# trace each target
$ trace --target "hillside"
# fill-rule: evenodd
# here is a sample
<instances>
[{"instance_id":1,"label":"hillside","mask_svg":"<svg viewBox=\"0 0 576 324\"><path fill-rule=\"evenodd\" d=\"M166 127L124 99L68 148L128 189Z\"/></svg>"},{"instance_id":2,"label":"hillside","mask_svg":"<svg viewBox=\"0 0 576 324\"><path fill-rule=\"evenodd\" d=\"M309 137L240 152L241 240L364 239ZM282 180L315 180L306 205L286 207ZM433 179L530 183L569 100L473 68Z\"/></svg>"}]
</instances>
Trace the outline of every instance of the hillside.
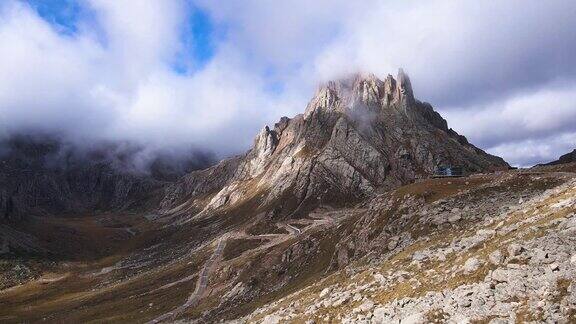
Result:
<instances>
[{"instance_id":1,"label":"hillside","mask_svg":"<svg viewBox=\"0 0 576 324\"><path fill-rule=\"evenodd\" d=\"M556 165L572 163L576 162L576 148L575 150L571 152L561 156L558 160L549 163L546 165Z\"/></svg>"},{"instance_id":2,"label":"hillside","mask_svg":"<svg viewBox=\"0 0 576 324\"><path fill-rule=\"evenodd\" d=\"M319 281L286 297L261 307L238 323L262 321L266 323L292 322L392 323L443 323L447 322L470 323L511 323L542 322L573 323L576 319L576 297L574 293L576 246L573 235L576 230L576 174L528 172L511 172L498 176L481 176L455 181L428 181L405 187L371 201L369 212L364 212L350 228L348 237L340 243L349 255L359 248L367 252L363 257ZM390 213L389 205L394 205L394 212Z\"/></svg>"},{"instance_id":3,"label":"hillside","mask_svg":"<svg viewBox=\"0 0 576 324\"><path fill-rule=\"evenodd\" d=\"M574 306L571 283L574 279L572 222L576 208L574 200L575 174L512 171L501 174L481 175L457 179L431 179L398 188L351 208L337 209L319 208L304 219L276 223L269 226L247 226L211 239L202 239L178 232L139 247L151 234L139 234L125 241L122 253L94 262L79 261L55 268L22 285L1 292L0 302L3 306L0 316L6 321L47 319L51 321L82 321L94 318L115 322L126 321L144 322L152 319L197 318L201 315L204 322L241 317L256 310L239 322L255 322L266 319L266 323L347 320L354 322L400 319L413 315L441 318L495 319L568 319ZM198 273L205 273L203 289L197 289ZM144 230L141 224L135 231Z\"/></svg>"}]
</instances>

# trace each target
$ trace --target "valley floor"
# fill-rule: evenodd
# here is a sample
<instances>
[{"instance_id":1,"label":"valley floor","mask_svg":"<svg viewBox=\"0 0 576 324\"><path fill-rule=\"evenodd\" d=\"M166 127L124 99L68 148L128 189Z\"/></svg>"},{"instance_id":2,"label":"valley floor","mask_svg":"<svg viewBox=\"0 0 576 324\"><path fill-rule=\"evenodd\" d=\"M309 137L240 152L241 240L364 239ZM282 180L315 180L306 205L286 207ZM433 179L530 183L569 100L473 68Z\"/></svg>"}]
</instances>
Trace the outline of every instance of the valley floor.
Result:
<instances>
[{"instance_id":1,"label":"valley floor","mask_svg":"<svg viewBox=\"0 0 576 324\"><path fill-rule=\"evenodd\" d=\"M557 167L475 176L457 179L430 179L384 193L353 208L321 208L302 219L267 222L257 214L247 226L218 224L212 228L199 221L180 229L150 220L144 215L106 215L50 219L26 228L4 230L31 233L29 245L48 250L61 250L61 255L48 258L27 259L15 256L1 260L0 322L168 322L177 320L207 322L220 321L278 323L381 323L458 322L485 323L554 322L567 323L576 321L576 170Z\"/></svg>"}]
</instances>

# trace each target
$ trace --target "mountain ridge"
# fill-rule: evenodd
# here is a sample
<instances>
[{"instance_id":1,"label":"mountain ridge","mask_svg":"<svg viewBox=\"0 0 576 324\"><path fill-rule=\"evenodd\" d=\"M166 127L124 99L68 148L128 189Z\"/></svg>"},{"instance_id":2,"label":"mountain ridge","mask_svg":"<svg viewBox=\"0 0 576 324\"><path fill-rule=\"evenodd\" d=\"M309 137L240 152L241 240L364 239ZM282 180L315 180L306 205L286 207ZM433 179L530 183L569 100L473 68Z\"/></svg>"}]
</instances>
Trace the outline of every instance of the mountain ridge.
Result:
<instances>
[{"instance_id":1,"label":"mountain ridge","mask_svg":"<svg viewBox=\"0 0 576 324\"><path fill-rule=\"evenodd\" d=\"M409 77L401 69L396 80L390 75L383 81L370 74L357 74L339 81L332 81L320 86L302 114L297 115L293 118L283 117L272 128L265 126L256 137L252 149L242 156L234 175L226 174L230 181L206 206L207 210L218 208L248 196L249 189L255 189L254 193L268 190L264 203L269 203L287 193L295 193L290 199L297 205L280 212L286 216L305 213L320 204L330 204L337 200L357 201L378 189L388 189L433 175L437 167L443 165L455 165L463 167L467 172L480 172L495 168L507 168L508 164L500 158L492 156L470 144L465 137L448 128L447 122L430 105L414 99ZM175 197L174 193L187 191L169 188L171 200L185 201L184 197ZM332 199L323 193L328 190L339 198ZM192 175L187 177L190 184L196 181ZM170 203L163 201L165 213ZM204 177L203 171L197 171L198 178ZM224 160L221 165L230 165ZM192 192L190 200L196 195Z\"/></svg>"},{"instance_id":2,"label":"mountain ridge","mask_svg":"<svg viewBox=\"0 0 576 324\"><path fill-rule=\"evenodd\" d=\"M0 214L2 218L14 221L25 216L36 216L60 214L68 214L99 209L114 210L131 209L130 204L150 197L149 193L159 189L184 174L186 170L202 168L212 163L210 155L194 152L175 161L167 155L149 154L140 147L126 143L96 143L87 148L72 144L56 136L46 135L26 135L18 134L1 141L0 146L3 150L0 160Z\"/></svg>"},{"instance_id":3,"label":"mountain ridge","mask_svg":"<svg viewBox=\"0 0 576 324\"><path fill-rule=\"evenodd\" d=\"M576 149L572 150L574 151L568 153L561 156L558 160L550 162L543 165L558 165L571 163L576 162Z\"/></svg>"}]
</instances>

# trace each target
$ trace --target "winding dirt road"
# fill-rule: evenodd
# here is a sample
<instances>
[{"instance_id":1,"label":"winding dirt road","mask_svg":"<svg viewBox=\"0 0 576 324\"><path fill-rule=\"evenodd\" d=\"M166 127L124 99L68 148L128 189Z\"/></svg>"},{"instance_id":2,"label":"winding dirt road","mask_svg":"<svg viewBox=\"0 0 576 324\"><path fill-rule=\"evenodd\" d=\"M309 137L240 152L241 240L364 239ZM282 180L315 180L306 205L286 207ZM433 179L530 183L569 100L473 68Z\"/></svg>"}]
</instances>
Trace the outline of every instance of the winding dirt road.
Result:
<instances>
[{"instance_id":1,"label":"winding dirt road","mask_svg":"<svg viewBox=\"0 0 576 324\"><path fill-rule=\"evenodd\" d=\"M303 232L315 227L323 225L334 225L336 222L332 216L325 215L321 215L321 217L310 220L295 222L301 224L308 225L305 229L301 229L289 223L277 223L278 227L286 229L289 232L285 234L274 234L250 235L245 232L232 232L224 235L220 238L216 247L210 258L205 263L199 274L194 292L189 297L186 302L173 310L147 323L154 324L176 319L179 315L183 313L188 309L196 306L204 295L207 288L210 275L218 265L226 245L226 241L231 238L239 239L240 238L263 239L269 240L267 243L244 253L253 253L257 251L268 249L269 247L277 245L293 237L301 236ZM167 285L169 287L186 280L190 280L190 276L174 283Z\"/></svg>"},{"instance_id":2,"label":"winding dirt road","mask_svg":"<svg viewBox=\"0 0 576 324\"><path fill-rule=\"evenodd\" d=\"M149 324L156 323L160 323L167 320L172 320L189 308L196 305L203 295L207 287L210 274L211 274L214 269L218 259L221 257L229 235L223 235L220 239L216 248L210 258L206 262L199 275L194 292L189 297L185 303L173 310L149 322Z\"/></svg>"}]
</instances>

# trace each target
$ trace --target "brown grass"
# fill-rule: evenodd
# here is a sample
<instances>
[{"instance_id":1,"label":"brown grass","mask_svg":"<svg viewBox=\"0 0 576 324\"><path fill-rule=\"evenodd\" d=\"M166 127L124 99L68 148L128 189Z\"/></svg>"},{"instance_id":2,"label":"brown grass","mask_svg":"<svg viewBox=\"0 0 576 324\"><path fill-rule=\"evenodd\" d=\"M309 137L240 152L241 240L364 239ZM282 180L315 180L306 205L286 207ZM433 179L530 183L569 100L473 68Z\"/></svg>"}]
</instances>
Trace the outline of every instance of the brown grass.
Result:
<instances>
[{"instance_id":1,"label":"brown grass","mask_svg":"<svg viewBox=\"0 0 576 324\"><path fill-rule=\"evenodd\" d=\"M78 235L78 241L70 240L71 247L60 257L75 260L74 262L65 262L54 268L55 273L43 275L50 280L34 280L17 287L0 292L0 322L35 322L45 320L49 322L87 322L96 320L106 322L142 322L150 319L160 313L169 311L184 301L194 288L196 279L188 280L165 289L158 288L195 274L208 256L206 251L198 251L194 256L138 274L137 270L127 269L115 270L109 273L95 276L103 267L110 266L129 255L134 251L139 251L164 235L149 228L144 218L128 215L100 215L102 216L59 219L50 219L46 228L61 226L76 230L69 232ZM134 237L124 230L123 226L130 226L140 233ZM129 235L117 241L108 239L119 232ZM106 250L107 256L98 259L100 251L90 252L99 247ZM86 256L82 257L76 254L80 252L81 248L86 248ZM42 241L50 238L53 233L42 235ZM82 259L92 257L95 261L87 262Z\"/></svg>"},{"instance_id":2,"label":"brown grass","mask_svg":"<svg viewBox=\"0 0 576 324\"><path fill-rule=\"evenodd\" d=\"M466 190L478 187L490 181L495 176L491 175L482 176L454 178L429 179L402 187L395 191L395 195L398 197L402 197L408 195L424 198L427 203L429 203L455 195L465 190Z\"/></svg>"},{"instance_id":3,"label":"brown grass","mask_svg":"<svg viewBox=\"0 0 576 324\"><path fill-rule=\"evenodd\" d=\"M264 219L264 220L259 221L250 227L246 230L247 234L252 235L276 234L288 234L288 231L275 225L271 220Z\"/></svg>"},{"instance_id":4,"label":"brown grass","mask_svg":"<svg viewBox=\"0 0 576 324\"><path fill-rule=\"evenodd\" d=\"M223 256L224 260L230 260L235 258L239 256L244 252L255 248L263 244L263 240L257 239L232 239L227 242L223 252Z\"/></svg>"},{"instance_id":5,"label":"brown grass","mask_svg":"<svg viewBox=\"0 0 576 324\"><path fill-rule=\"evenodd\" d=\"M446 323L450 316L442 310L440 309L435 309L427 312L425 316L427 323Z\"/></svg>"}]
</instances>

